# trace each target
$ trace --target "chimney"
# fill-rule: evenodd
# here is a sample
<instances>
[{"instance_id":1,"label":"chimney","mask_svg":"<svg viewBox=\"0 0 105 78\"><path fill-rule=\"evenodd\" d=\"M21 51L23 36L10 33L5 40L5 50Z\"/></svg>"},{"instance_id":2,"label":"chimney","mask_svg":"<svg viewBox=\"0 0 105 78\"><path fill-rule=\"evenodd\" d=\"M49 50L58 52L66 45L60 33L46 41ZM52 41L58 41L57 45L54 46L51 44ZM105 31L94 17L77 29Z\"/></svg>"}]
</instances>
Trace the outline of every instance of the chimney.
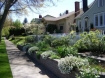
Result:
<instances>
[{"instance_id":1,"label":"chimney","mask_svg":"<svg viewBox=\"0 0 105 78\"><path fill-rule=\"evenodd\" d=\"M75 3L75 18L80 12L80 4L77 0Z\"/></svg>"},{"instance_id":2,"label":"chimney","mask_svg":"<svg viewBox=\"0 0 105 78\"><path fill-rule=\"evenodd\" d=\"M88 4L87 0L82 0L83 2L83 10L85 13L88 9Z\"/></svg>"},{"instance_id":3,"label":"chimney","mask_svg":"<svg viewBox=\"0 0 105 78\"><path fill-rule=\"evenodd\" d=\"M67 15L69 13L67 9L65 12Z\"/></svg>"},{"instance_id":4,"label":"chimney","mask_svg":"<svg viewBox=\"0 0 105 78\"><path fill-rule=\"evenodd\" d=\"M42 18L42 15L39 15L39 18Z\"/></svg>"}]
</instances>

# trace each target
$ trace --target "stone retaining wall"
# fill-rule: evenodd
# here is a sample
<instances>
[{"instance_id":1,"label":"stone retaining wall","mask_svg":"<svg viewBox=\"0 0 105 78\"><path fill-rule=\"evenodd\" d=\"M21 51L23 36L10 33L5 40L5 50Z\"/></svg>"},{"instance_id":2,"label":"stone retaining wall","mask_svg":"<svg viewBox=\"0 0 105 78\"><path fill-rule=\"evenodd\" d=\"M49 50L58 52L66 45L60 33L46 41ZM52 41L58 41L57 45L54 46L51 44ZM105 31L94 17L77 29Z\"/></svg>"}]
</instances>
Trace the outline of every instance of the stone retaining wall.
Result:
<instances>
[{"instance_id":1,"label":"stone retaining wall","mask_svg":"<svg viewBox=\"0 0 105 78\"><path fill-rule=\"evenodd\" d=\"M33 59L42 64L52 72L57 76L60 78L76 78L75 75L75 73L73 72L70 74L62 74L58 68L58 61L60 60L54 60L47 58L49 59L45 59L47 60L41 58L39 59L36 58L36 54L35 53L31 55L30 55L32 59Z\"/></svg>"},{"instance_id":2,"label":"stone retaining wall","mask_svg":"<svg viewBox=\"0 0 105 78\"><path fill-rule=\"evenodd\" d=\"M60 78L75 78L75 73L74 72L70 74L62 74L58 68L58 61L60 61L56 59L56 60L49 59L49 58L45 60L41 58L39 59L36 58L36 54L35 53L31 55L27 55L30 57L34 60L42 64L52 72L57 76ZM100 78L105 78L105 73L100 73ZM22 46L17 47L21 50L22 48ZM26 53L28 54L27 51ZM20 49L20 47L21 47L21 48ZM96 60L97 60L97 59L96 58Z\"/></svg>"}]
</instances>

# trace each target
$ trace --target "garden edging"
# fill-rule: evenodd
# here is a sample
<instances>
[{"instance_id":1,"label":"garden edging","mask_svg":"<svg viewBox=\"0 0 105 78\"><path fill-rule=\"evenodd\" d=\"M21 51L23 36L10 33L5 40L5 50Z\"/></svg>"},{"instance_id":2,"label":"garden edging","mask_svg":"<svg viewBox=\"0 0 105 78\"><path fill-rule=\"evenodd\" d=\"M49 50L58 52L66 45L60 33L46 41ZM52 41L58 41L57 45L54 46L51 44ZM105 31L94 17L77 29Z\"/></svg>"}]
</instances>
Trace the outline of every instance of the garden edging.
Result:
<instances>
[{"instance_id":1,"label":"garden edging","mask_svg":"<svg viewBox=\"0 0 105 78\"><path fill-rule=\"evenodd\" d=\"M75 72L73 72L70 74L62 74L58 67L58 63L59 59L53 59L55 60L51 59L47 58L48 59L42 59L42 57L39 58L41 59L37 59L36 54L35 52L34 54L30 55L28 54L32 59L42 64L43 65L53 73L60 78L77 78L75 76Z\"/></svg>"}]
</instances>

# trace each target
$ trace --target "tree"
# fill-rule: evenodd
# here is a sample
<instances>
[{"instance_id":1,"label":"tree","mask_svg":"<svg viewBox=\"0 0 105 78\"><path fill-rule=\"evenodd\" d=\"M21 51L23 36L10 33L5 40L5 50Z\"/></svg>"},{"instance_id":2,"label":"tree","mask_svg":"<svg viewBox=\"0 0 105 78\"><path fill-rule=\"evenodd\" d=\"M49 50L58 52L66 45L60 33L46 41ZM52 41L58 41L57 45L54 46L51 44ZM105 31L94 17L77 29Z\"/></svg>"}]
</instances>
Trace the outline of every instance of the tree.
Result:
<instances>
[{"instance_id":1,"label":"tree","mask_svg":"<svg viewBox=\"0 0 105 78\"><path fill-rule=\"evenodd\" d=\"M4 36L8 36L9 34L9 29L12 25L12 19L9 17L7 17L4 24L2 31L2 35Z\"/></svg>"},{"instance_id":2,"label":"tree","mask_svg":"<svg viewBox=\"0 0 105 78\"><path fill-rule=\"evenodd\" d=\"M1 40L1 32L5 21L8 14L12 12L14 12L18 14L20 14L24 12L25 14L27 9L27 8L32 9L30 10L36 9L36 10L41 7L45 5L47 4L45 3L49 4L49 2L53 4L55 3L53 1L55 0L0 0L0 13L1 11L0 15L1 19L0 20L0 42Z\"/></svg>"},{"instance_id":3,"label":"tree","mask_svg":"<svg viewBox=\"0 0 105 78\"><path fill-rule=\"evenodd\" d=\"M17 28L23 27L22 26L22 22L21 24L20 20L17 19L14 23L13 21L13 26Z\"/></svg>"}]
</instances>

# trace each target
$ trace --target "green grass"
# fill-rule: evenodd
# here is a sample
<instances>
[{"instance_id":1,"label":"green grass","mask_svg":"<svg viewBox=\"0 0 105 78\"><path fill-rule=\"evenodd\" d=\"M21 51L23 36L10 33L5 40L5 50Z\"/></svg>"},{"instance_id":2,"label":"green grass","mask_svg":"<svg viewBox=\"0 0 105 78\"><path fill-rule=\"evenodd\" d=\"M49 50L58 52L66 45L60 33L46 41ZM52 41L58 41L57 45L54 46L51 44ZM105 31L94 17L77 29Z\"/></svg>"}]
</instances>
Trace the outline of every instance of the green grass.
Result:
<instances>
[{"instance_id":1,"label":"green grass","mask_svg":"<svg viewBox=\"0 0 105 78\"><path fill-rule=\"evenodd\" d=\"M9 63L8 56L6 52L6 48L4 40L2 40L0 44L0 78L13 78L12 75Z\"/></svg>"},{"instance_id":2,"label":"green grass","mask_svg":"<svg viewBox=\"0 0 105 78\"><path fill-rule=\"evenodd\" d=\"M15 39L13 40L10 38L9 40L16 45L19 43L24 43L25 41L25 37L19 36L15 37Z\"/></svg>"}]
</instances>

